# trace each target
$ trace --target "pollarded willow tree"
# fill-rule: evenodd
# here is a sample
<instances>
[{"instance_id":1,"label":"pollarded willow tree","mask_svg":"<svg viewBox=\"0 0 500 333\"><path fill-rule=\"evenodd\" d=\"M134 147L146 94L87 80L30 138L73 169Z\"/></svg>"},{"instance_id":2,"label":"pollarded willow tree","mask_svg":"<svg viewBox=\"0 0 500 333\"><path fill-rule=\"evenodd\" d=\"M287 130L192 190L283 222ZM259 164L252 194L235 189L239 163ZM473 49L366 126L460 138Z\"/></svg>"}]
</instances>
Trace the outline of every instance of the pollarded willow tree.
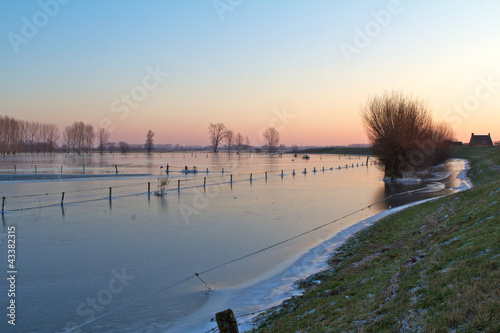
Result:
<instances>
[{"instance_id":1,"label":"pollarded willow tree","mask_svg":"<svg viewBox=\"0 0 500 333\"><path fill-rule=\"evenodd\" d=\"M403 93L394 91L381 96L368 99L367 103L361 107L361 114L369 140L373 146L373 152L378 157L385 172L385 176L392 179L399 178L444 162L449 157L448 153L450 141L453 140L453 134L448 124L435 124L427 107L421 100L403 95Z\"/></svg>"}]
</instances>

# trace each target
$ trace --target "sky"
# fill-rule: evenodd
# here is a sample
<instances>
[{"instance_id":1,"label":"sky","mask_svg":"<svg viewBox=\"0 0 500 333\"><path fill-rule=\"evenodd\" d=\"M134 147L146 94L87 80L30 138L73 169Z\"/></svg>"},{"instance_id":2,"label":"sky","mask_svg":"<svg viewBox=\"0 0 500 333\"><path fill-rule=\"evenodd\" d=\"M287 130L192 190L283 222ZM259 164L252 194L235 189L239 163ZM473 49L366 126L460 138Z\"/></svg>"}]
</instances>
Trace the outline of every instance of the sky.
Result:
<instances>
[{"instance_id":1,"label":"sky","mask_svg":"<svg viewBox=\"0 0 500 333\"><path fill-rule=\"evenodd\" d=\"M22 119L57 124L60 130L77 120L110 130L112 142L145 143L147 130L153 130L156 144L209 145L207 130L209 123L224 123L226 127L249 138L254 146L262 142L262 131L269 127L278 128L283 144L331 146L368 143L360 115L360 108L370 98L394 89L424 101L436 120L450 123L458 140L468 142L472 133L491 134L494 141L500 141L500 4L499 0L451 1L415 1L239 0L157 1L97 0L0 0L0 114Z\"/></svg>"}]
</instances>

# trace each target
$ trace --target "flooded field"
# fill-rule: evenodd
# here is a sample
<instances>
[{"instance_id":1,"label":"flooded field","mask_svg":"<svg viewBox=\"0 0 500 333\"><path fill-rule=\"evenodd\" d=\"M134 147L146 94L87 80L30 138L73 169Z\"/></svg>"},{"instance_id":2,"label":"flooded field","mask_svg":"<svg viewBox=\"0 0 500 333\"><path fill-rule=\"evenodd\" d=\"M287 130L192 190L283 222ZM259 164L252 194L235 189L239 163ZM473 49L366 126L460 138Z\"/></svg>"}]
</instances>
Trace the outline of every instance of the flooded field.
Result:
<instances>
[{"instance_id":1,"label":"flooded field","mask_svg":"<svg viewBox=\"0 0 500 333\"><path fill-rule=\"evenodd\" d=\"M382 181L383 174L371 158L352 156L312 155L308 160L290 155L218 154L189 152L92 156L69 156L65 155L8 157L0 160L0 196L6 197L0 239L2 248L7 249L7 228L15 225L16 239L18 330L25 332L204 332L216 326L210 319L219 311L232 308L237 316L264 309L297 292L293 287L294 281L324 267L326 254L352 233L370 222L369 218L407 204L450 193L463 184L457 175L465 167L463 161L453 161L427 175L422 184L390 186ZM159 179L169 179L163 196L154 195ZM8 272L5 254L1 260L3 272ZM7 293L6 284L1 284L0 293ZM199 172L182 173L185 168ZM8 325L2 320L0 331ZM242 317L237 321L244 322L249 318ZM1 305L8 306L3 297Z\"/></svg>"}]
</instances>

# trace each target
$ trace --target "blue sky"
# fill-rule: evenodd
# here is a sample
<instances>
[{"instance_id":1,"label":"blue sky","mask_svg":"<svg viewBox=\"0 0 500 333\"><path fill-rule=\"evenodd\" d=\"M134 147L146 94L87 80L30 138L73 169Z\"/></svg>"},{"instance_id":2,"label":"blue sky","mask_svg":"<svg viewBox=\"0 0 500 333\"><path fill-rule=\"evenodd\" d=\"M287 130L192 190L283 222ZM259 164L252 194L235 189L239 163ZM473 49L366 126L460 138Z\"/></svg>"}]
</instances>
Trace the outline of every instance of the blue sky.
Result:
<instances>
[{"instance_id":1,"label":"blue sky","mask_svg":"<svg viewBox=\"0 0 500 333\"><path fill-rule=\"evenodd\" d=\"M147 130L153 129L157 143L208 144L206 129L210 122L223 122L229 128L251 138L256 145L262 129L274 125L280 129L283 144L341 145L366 141L359 115L359 107L368 97L395 89L425 100L437 120L451 122L459 140L467 141L471 133L492 133L493 140L499 140L500 60L500 2L496 1L237 1L77 1L5 1L0 1L0 74L0 113L22 119L56 123L61 129L76 120L111 127L113 140L143 143ZM131 95L132 91L144 93L131 106L122 101L122 95ZM26 23L33 24L38 31L27 35ZM160 72L159 82L147 77L152 71ZM345 45L356 48L357 52L346 56ZM156 86L144 91L144 80Z\"/></svg>"}]
</instances>

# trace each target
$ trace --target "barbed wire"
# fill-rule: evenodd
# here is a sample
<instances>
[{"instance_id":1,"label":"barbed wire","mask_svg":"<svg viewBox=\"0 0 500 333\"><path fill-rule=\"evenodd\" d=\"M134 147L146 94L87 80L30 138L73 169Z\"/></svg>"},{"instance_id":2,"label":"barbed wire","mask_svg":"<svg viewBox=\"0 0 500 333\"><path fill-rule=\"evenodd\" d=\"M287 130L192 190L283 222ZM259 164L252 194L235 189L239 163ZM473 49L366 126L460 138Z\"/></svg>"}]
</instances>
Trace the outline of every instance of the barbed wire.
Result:
<instances>
[{"instance_id":1,"label":"barbed wire","mask_svg":"<svg viewBox=\"0 0 500 333\"><path fill-rule=\"evenodd\" d=\"M228 174L225 172L219 175L209 176L204 176L204 184L187 187L183 187L182 190L202 187L236 183L241 182L262 180L264 177L251 177L254 175L265 175L277 174L282 176L286 175L283 170L276 171L262 171L247 173L240 172ZM103 190L108 190L110 187L114 189L119 188L142 186L146 185L143 182L139 183L120 185L94 188L88 189L72 190L56 192L10 196L5 198L12 199L28 198L60 195L64 192L66 194L89 192ZM56 202L58 203L40 204L34 206L22 208L8 209L5 211L10 212L38 209L57 206L62 202ZM180 184L191 181L199 180L203 177L196 177L183 179L179 178L169 178L168 174L162 174L157 176L149 175L152 177L164 177L168 179L177 180ZM84 203L102 200L109 199L109 196L100 198L85 200L81 200L73 202L64 202L64 204L79 203ZM249 173L251 178L239 179L241 180L233 179L231 175L248 175ZM226 178L225 180L220 182L210 183L207 184L205 180L218 179L222 178ZM180 189L174 185L171 187L164 190L169 193ZM331 171L339 170L346 167L339 166L339 169L331 167ZM133 195L140 195L149 192L138 192ZM113 195L112 198L125 197L123 196L117 196ZM347 166L347 168L355 168L355 166ZM317 169L316 172L320 172ZM227 178L230 177L229 181Z\"/></svg>"},{"instance_id":2,"label":"barbed wire","mask_svg":"<svg viewBox=\"0 0 500 333\"><path fill-rule=\"evenodd\" d=\"M161 292L171 288L198 276L228 265L266 251L280 245L303 236L346 218L369 208L374 203L357 210L328 222L304 232L261 249L239 257L225 262L202 271L188 278L183 279L157 291L151 293L136 300L130 302L116 309L109 312L103 314L93 319L75 327L65 332L70 332L77 328L84 326L118 311L131 305L148 298ZM400 193L396 195L402 195L405 193ZM387 197L391 197L395 195L393 195ZM378 202L382 201L383 199L379 201Z\"/></svg>"}]
</instances>

